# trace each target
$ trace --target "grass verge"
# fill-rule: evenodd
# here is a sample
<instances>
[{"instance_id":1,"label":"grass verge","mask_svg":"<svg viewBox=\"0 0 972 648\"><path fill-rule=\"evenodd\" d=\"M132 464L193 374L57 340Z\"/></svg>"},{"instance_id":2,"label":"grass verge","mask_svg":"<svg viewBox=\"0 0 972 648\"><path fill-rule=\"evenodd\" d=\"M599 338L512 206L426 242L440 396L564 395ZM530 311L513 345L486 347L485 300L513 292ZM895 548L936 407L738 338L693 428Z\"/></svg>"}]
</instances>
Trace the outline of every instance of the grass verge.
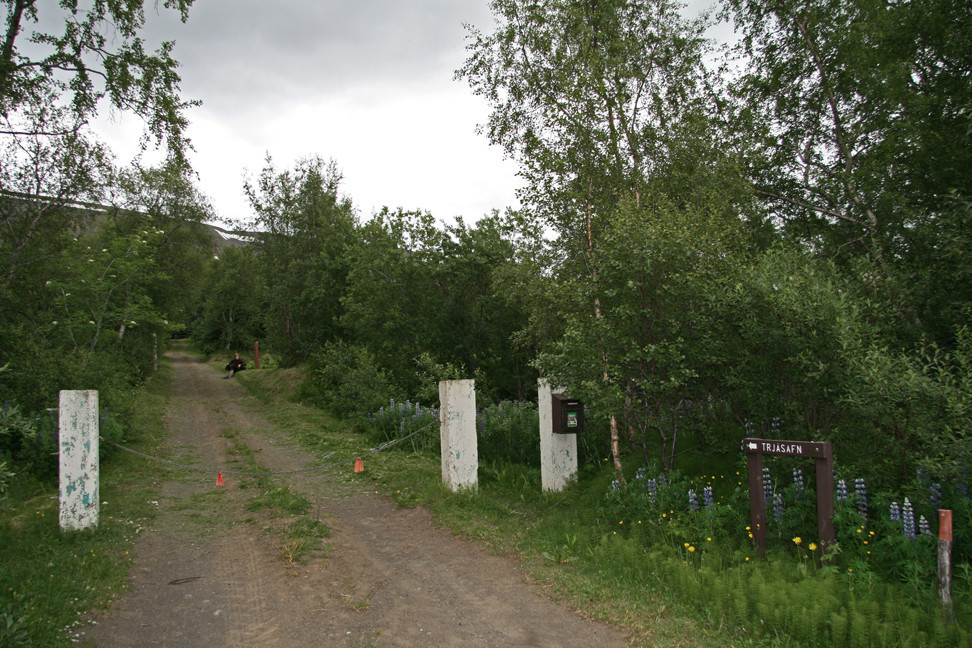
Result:
<instances>
[{"instance_id":1,"label":"grass verge","mask_svg":"<svg viewBox=\"0 0 972 648\"><path fill-rule=\"evenodd\" d=\"M124 452L114 452L101 468L99 525L95 531L62 532L59 527L58 485L27 478L16 480L9 498L10 508L0 512L0 637L0 646L33 646L54 647L71 645L73 630L92 609L103 609L126 585L131 563L130 548L157 512L154 502L164 472L140 458ZM165 410L172 367L163 360L159 370L136 396L135 415L124 441L127 447L155 455L159 455L164 435Z\"/></svg>"},{"instance_id":2,"label":"grass verge","mask_svg":"<svg viewBox=\"0 0 972 648\"><path fill-rule=\"evenodd\" d=\"M571 607L587 617L623 627L631 633L632 645L667 647L784 646L787 642L752 638L719 625L718 620L706 619L665 592L664 584L638 581L624 559L624 548L614 547L597 548L600 538L578 538L579 530L592 528L588 518L598 507L582 484L563 493L543 494L539 469L514 464L481 466L478 493L452 493L442 487L438 456L412 451L406 444L393 450L364 456L364 472L355 475L350 469L332 471L335 479L357 489L379 490L404 507L422 505L431 511L439 524L462 536L478 540L497 553L515 556L533 581L541 585L548 596ZM278 371L251 371L238 375L242 383L264 404L264 413L304 449L320 456L331 454L339 461L369 452L376 440L354 430L354 425L337 419L317 409L293 402L300 382L296 373L281 376ZM595 469L582 473L581 482L611 480Z\"/></svg>"}]
</instances>

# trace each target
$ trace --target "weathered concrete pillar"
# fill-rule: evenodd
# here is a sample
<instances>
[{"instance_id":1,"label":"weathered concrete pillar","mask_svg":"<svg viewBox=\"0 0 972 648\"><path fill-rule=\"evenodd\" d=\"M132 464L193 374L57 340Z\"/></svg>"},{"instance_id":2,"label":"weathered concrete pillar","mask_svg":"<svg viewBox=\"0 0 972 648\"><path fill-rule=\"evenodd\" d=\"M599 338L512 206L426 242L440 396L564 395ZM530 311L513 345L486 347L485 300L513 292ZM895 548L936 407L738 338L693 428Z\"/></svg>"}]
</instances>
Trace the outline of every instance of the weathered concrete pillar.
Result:
<instances>
[{"instance_id":1,"label":"weathered concrete pillar","mask_svg":"<svg viewBox=\"0 0 972 648\"><path fill-rule=\"evenodd\" d=\"M478 449L476 431L476 409L474 379L442 381L439 384L440 406L440 441L442 478L445 485L454 492L469 488L476 489L478 485Z\"/></svg>"},{"instance_id":2,"label":"weathered concrete pillar","mask_svg":"<svg viewBox=\"0 0 972 648\"><path fill-rule=\"evenodd\" d=\"M59 521L61 530L79 530L97 526L99 511L99 424L98 417L99 403L98 392L93 390L66 390L59 393L59 442L60 506Z\"/></svg>"},{"instance_id":3,"label":"weathered concrete pillar","mask_svg":"<svg viewBox=\"0 0 972 648\"><path fill-rule=\"evenodd\" d=\"M563 491L577 476L578 469L577 452L577 434L553 434L552 393L562 393L562 389L552 390L546 379L541 378L538 383L538 401L540 432L541 476L542 490L547 491Z\"/></svg>"}]
</instances>

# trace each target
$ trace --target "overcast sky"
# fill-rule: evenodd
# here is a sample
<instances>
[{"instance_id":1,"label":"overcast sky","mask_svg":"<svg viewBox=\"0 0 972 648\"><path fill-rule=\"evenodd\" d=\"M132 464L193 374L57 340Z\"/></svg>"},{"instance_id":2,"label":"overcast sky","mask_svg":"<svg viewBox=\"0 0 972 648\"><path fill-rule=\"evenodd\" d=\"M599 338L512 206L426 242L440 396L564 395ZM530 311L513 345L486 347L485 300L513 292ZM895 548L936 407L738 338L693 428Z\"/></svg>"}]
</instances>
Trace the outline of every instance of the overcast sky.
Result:
<instances>
[{"instance_id":1,"label":"overcast sky","mask_svg":"<svg viewBox=\"0 0 972 648\"><path fill-rule=\"evenodd\" d=\"M174 57L181 63L182 97L204 102L189 111L189 136L196 150L191 156L201 187L220 217L239 220L251 215L241 187L245 176L256 177L268 152L279 170L292 168L299 158L314 155L335 160L343 173L343 193L351 198L362 219L384 206L426 210L447 223L460 214L469 223L494 210L516 205L516 166L474 129L488 117L488 105L453 75L466 59L464 22L490 32L494 23L485 0L196 0L184 25L176 13L148 2L146 34L149 41L175 40ZM131 119L97 127L124 161L134 153L140 125Z\"/></svg>"}]
</instances>

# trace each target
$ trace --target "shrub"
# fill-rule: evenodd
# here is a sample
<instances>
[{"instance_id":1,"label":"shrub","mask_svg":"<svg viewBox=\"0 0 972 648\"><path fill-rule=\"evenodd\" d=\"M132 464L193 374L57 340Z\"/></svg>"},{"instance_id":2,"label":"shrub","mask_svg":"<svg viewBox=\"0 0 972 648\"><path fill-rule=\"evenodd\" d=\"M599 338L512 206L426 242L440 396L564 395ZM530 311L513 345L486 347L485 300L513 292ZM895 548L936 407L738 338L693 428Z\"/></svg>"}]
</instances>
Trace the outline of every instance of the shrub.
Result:
<instances>
[{"instance_id":1,"label":"shrub","mask_svg":"<svg viewBox=\"0 0 972 648\"><path fill-rule=\"evenodd\" d=\"M339 341L327 344L316 356L315 361L314 384L317 389L316 400L327 409L340 416L361 415L376 410L390 394L396 393L386 373L377 364L373 356L366 348Z\"/></svg>"},{"instance_id":2,"label":"shrub","mask_svg":"<svg viewBox=\"0 0 972 648\"><path fill-rule=\"evenodd\" d=\"M13 460L22 465L41 478L56 478L58 467L58 437L56 412L50 411L45 415L38 414L33 417L29 417L22 413L19 407L5 403L0 409L0 453L11 456Z\"/></svg>"}]
</instances>

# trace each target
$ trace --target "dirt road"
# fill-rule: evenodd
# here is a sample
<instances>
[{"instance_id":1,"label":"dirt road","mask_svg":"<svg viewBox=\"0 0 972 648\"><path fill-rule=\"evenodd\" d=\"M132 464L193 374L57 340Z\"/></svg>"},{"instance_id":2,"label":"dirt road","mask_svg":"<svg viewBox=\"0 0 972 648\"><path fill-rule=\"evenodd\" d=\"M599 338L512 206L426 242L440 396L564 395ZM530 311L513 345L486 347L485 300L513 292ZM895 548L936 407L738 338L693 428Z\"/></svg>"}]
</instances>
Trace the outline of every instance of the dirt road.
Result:
<instances>
[{"instance_id":1,"label":"dirt road","mask_svg":"<svg viewBox=\"0 0 972 648\"><path fill-rule=\"evenodd\" d=\"M279 535L271 533L245 508L253 489L239 489L230 480L220 489L210 473L181 474L164 484L158 505L161 512L134 548L135 562L131 590L113 603L111 609L83 630L85 640L99 647L164 646L195 648L341 646L476 646L625 647L625 635L616 629L588 621L543 597L536 586L529 584L513 562L434 527L423 509L399 509L378 494L356 492L330 483L326 473L308 472L277 478L312 501L316 515L332 529L327 553L295 567L281 555ZM222 380L222 375L188 354L173 351L174 381L168 419L173 458L203 466L225 465L236 448L245 443L267 470L282 471L304 468L312 458L296 449L261 415L259 405L236 380Z\"/></svg>"}]
</instances>

